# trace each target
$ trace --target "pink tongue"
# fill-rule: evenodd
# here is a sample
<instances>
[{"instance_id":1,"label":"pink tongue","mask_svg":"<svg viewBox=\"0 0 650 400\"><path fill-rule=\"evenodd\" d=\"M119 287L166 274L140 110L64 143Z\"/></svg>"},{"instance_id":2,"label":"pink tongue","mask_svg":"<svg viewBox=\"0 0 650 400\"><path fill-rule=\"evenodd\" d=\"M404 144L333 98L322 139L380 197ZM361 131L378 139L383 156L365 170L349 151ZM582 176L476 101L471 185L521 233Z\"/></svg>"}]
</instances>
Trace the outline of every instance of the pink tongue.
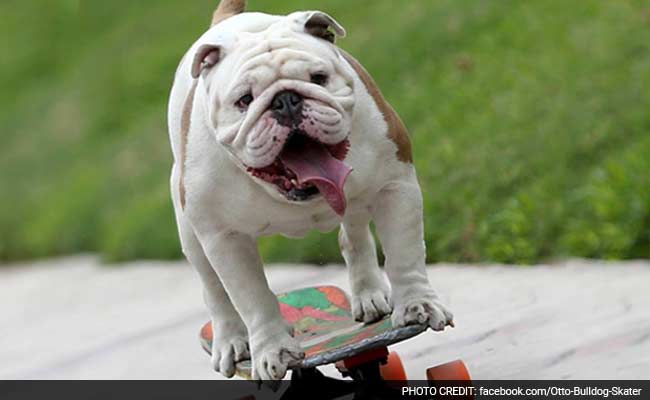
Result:
<instances>
[{"instance_id":1,"label":"pink tongue","mask_svg":"<svg viewBox=\"0 0 650 400\"><path fill-rule=\"evenodd\" d=\"M290 149L290 151L284 151L281 156L281 161L296 174L300 184L310 183L317 187L320 192L333 210L338 214L342 216L344 214L346 206L346 200L343 188L345 182L352 169L344 163L333 157L323 145L311 140L305 140Z\"/></svg>"}]
</instances>

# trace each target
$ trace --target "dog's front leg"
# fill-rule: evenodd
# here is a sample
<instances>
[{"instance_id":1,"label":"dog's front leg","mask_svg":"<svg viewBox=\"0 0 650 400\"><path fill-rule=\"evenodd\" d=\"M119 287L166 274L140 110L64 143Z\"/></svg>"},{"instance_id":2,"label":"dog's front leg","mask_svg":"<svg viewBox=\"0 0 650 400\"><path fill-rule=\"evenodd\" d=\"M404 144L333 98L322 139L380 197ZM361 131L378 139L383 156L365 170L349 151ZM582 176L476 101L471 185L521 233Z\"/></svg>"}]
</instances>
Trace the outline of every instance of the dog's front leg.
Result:
<instances>
[{"instance_id":1,"label":"dog's front leg","mask_svg":"<svg viewBox=\"0 0 650 400\"><path fill-rule=\"evenodd\" d=\"M413 166L409 166L400 180L390 182L379 193L373 208L373 217L386 259L385 269L391 284L394 308L392 316L393 326L401 326L418 323L425 323L435 330L443 330L446 325L453 326L453 315L445 306L441 304L428 279L425 266L426 251L424 242L422 197Z\"/></svg>"},{"instance_id":2,"label":"dog's front leg","mask_svg":"<svg viewBox=\"0 0 650 400\"><path fill-rule=\"evenodd\" d=\"M189 262L194 266L202 281L204 299L210 314L212 324L213 338L211 353L211 361L214 369L226 377L230 378L235 374L237 362L250 358L248 346L248 334L246 326L232 304L218 276L206 256L200 243L188 223L184 219L179 219L179 230L184 252Z\"/></svg>"},{"instance_id":3,"label":"dog's front leg","mask_svg":"<svg viewBox=\"0 0 650 400\"><path fill-rule=\"evenodd\" d=\"M284 378L289 365L297 362L305 356L299 344L292 336L292 327L287 324L281 315L276 297L268 286L255 240L249 236L234 232L221 232L216 234L203 235L200 239L211 263L217 272L232 302L247 326L253 366L253 378L257 380L275 380Z\"/></svg>"},{"instance_id":4,"label":"dog's front leg","mask_svg":"<svg viewBox=\"0 0 650 400\"><path fill-rule=\"evenodd\" d=\"M390 289L383 274L378 265L375 241L369 227L370 215L367 211L344 216L339 233L339 244L348 269L349 280L352 292L352 309L354 318L359 321L372 322L390 313L392 309L390 301Z\"/></svg>"}]
</instances>

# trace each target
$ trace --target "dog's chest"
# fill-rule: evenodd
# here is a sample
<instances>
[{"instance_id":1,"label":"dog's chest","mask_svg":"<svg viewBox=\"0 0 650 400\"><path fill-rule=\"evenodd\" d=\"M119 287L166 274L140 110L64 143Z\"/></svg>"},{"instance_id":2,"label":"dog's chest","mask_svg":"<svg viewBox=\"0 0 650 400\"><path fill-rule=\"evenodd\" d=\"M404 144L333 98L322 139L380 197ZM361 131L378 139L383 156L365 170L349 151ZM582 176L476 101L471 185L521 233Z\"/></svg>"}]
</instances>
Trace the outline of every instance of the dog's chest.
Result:
<instances>
[{"instance_id":1,"label":"dog's chest","mask_svg":"<svg viewBox=\"0 0 650 400\"><path fill-rule=\"evenodd\" d=\"M264 223L257 223L258 227L255 232L256 236L262 236L276 234L281 234L288 237L303 237L312 230L317 230L321 232L328 232L334 230L340 223L340 219L334 213L326 212L314 212L296 216L294 213L294 218L280 219L270 219Z\"/></svg>"},{"instance_id":2,"label":"dog's chest","mask_svg":"<svg viewBox=\"0 0 650 400\"><path fill-rule=\"evenodd\" d=\"M311 231L329 232L335 229L340 225L342 218L335 213L323 199L299 205L288 205L279 203L260 190L255 201L249 203L239 202L240 207L233 211L233 216L239 216L231 219L230 224L237 224L240 230L243 230L256 237L276 234L280 234L289 237L302 237ZM369 199L364 195L348 198L348 205L346 213L357 213L368 209Z\"/></svg>"}]
</instances>

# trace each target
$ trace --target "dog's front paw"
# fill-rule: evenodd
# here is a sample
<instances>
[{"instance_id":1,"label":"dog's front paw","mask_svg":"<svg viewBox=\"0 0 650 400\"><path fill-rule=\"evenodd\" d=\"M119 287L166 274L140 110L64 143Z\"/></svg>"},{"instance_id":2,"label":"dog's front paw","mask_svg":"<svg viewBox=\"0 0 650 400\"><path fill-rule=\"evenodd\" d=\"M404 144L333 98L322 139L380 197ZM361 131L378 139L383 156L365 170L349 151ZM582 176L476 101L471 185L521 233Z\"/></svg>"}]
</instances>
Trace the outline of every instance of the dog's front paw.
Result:
<instances>
[{"instance_id":1,"label":"dog's front paw","mask_svg":"<svg viewBox=\"0 0 650 400\"><path fill-rule=\"evenodd\" d=\"M213 331L214 333L211 352L211 362L214 370L229 378L234 376L236 369L235 365L236 363L250 358L249 346L246 328L243 322L239 322L229 327L227 323L219 324L220 323L213 324Z\"/></svg>"},{"instance_id":2,"label":"dog's front paw","mask_svg":"<svg viewBox=\"0 0 650 400\"><path fill-rule=\"evenodd\" d=\"M352 312L355 320L367 323L374 322L391 313L393 308L390 299L390 292L387 285L377 285L361 289L358 293L353 293L352 300Z\"/></svg>"},{"instance_id":3,"label":"dog's front paw","mask_svg":"<svg viewBox=\"0 0 650 400\"><path fill-rule=\"evenodd\" d=\"M453 315L434 295L430 294L419 295L395 301L395 307L392 316L392 325L398 327L415 324L426 324L436 331L442 331L447 326L454 327Z\"/></svg>"},{"instance_id":4,"label":"dog's front paw","mask_svg":"<svg viewBox=\"0 0 650 400\"><path fill-rule=\"evenodd\" d=\"M305 354L298 341L289 334L286 329L267 329L261 328L251 341L253 373L253 380L280 380L285 376L289 366L297 365L304 358Z\"/></svg>"}]
</instances>

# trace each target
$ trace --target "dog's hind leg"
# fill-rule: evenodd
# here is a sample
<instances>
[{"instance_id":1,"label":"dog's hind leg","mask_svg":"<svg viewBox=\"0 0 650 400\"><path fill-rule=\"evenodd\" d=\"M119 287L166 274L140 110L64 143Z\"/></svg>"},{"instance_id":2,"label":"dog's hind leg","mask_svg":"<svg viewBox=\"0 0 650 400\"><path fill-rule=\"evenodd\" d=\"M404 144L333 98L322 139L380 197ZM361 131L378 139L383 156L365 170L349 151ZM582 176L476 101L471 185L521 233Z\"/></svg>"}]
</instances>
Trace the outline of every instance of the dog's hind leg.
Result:
<instances>
[{"instance_id":1,"label":"dog's hind leg","mask_svg":"<svg viewBox=\"0 0 650 400\"><path fill-rule=\"evenodd\" d=\"M352 311L356 320L367 322L375 321L390 313L392 309L390 301L390 289L383 273L378 265L375 242L369 226L370 213L358 213L346 216L339 232L339 245L348 268L349 280L352 293Z\"/></svg>"},{"instance_id":2,"label":"dog's hind leg","mask_svg":"<svg viewBox=\"0 0 650 400\"><path fill-rule=\"evenodd\" d=\"M206 256L189 223L178 220L181 240L184 253L197 272L203 285L203 296L211 317L213 333L213 339L211 353L211 361L214 369L229 378L235 374L235 362L250 358L247 329L239 314L233 306L218 276Z\"/></svg>"}]
</instances>

